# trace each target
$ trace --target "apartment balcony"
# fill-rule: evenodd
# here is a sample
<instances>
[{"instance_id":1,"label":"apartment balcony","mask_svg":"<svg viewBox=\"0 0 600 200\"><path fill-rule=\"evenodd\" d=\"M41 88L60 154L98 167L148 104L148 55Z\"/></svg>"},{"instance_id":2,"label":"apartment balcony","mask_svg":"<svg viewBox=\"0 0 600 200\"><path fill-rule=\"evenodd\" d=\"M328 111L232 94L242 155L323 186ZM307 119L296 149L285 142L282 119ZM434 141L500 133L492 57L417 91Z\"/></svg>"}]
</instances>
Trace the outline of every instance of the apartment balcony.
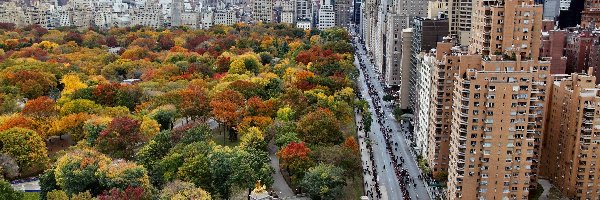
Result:
<instances>
[{"instance_id":1,"label":"apartment balcony","mask_svg":"<svg viewBox=\"0 0 600 200\"><path fill-rule=\"evenodd\" d=\"M467 138L464 136L459 136L459 138L458 136L459 140L464 141L466 141Z\"/></svg>"},{"instance_id":2,"label":"apartment balcony","mask_svg":"<svg viewBox=\"0 0 600 200\"><path fill-rule=\"evenodd\" d=\"M537 85L543 86L547 85L543 82L538 82L540 81L536 82L532 82L532 85Z\"/></svg>"},{"instance_id":3,"label":"apartment balcony","mask_svg":"<svg viewBox=\"0 0 600 200\"><path fill-rule=\"evenodd\" d=\"M585 112L584 115L586 117L594 117L594 113L592 112Z\"/></svg>"},{"instance_id":4,"label":"apartment balcony","mask_svg":"<svg viewBox=\"0 0 600 200\"><path fill-rule=\"evenodd\" d=\"M591 120L583 120L583 123L587 125L592 125L593 123L593 121Z\"/></svg>"}]
</instances>

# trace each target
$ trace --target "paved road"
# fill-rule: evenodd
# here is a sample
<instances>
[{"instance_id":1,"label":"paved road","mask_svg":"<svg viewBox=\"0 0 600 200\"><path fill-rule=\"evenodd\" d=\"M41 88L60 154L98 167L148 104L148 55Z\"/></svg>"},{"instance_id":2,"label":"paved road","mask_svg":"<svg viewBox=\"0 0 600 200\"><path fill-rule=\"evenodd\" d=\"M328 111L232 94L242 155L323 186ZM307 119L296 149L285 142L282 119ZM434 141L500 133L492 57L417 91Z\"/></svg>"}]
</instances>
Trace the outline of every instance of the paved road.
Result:
<instances>
[{"instance_id":1,"label":"paved road","mask_svg":"<svg viewBox=\"0 0 600 200\"><path fill-rule=\"evenodd\" d=\"M384 125L392 129L391 136L392 143L398 143L398 148L394 155L403 157L405 160L404 166L407 170L410 176L415 179L418 187L409 186L409 190L411 199L430 199L425 184L421 181L417 181L417 178L420 173L415 157L412 155L406 140L403 134L399 132L400 128L397 121L392 116L392 108L384 107L386 119ZM385 148L384 137L380 131L380 125L374 120L371 137L377 145L373 145L373 149L375 153L375 158L380 176L380 183L383 195L383 199L402 199L398 181L394 173L390 166L391 160ZM369 103L371 112L375 113L373 104L368 93L366 84L363 73L373 78L378 77L363 48L365 46L355 40L353 42L357 48L355 64L358 68L358 57L360 56L367 67L367 71L361 73L358 81L361 88L361 93ZM370 80L378 94L379 102L383 102L384 91L382 86L378 80ZM376 115L373 115L373 120L376 119ZM384 164L388 170L383 169Z\"/></svg>"},{"instance_id":2,"label":"paved road","mask_svg":"<svg viewBox=\"0 0 600 200\"><path fill-rule=\"evenodd\" d=\"M358 79L361 94L367 101L369 105L369 110L372 114L373 122L371 128L370 138L373 144L372 147L374 154L374 158L376 163L376 169L378 172L378 180L380 187L382 195L381 199L388 200L402 199L401 191L400 189L398 180L395 174L391 165L391 159L387 152L383 135L380 131L380 126L375 120L377 116L375 114L374 105L368 93L368 88L365 81L362 70ZM359 60L355 59L355 65L358 65L358 61Z\"/></svg>"}]
</instances>

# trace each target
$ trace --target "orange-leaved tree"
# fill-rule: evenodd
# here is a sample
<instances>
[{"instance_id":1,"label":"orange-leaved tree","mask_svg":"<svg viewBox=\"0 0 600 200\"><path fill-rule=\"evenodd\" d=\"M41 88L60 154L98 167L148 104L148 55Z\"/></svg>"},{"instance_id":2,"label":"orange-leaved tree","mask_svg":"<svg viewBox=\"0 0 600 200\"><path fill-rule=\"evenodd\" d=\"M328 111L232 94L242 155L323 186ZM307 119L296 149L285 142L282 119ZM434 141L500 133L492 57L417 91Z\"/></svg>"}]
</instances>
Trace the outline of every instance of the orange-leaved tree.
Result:
<instances>
[{"instance_id":1,"label":"orange-leaved tree","mask_svg":"<svg viewBox=\"0 0 600 200\"><path fill-rule=\"evenodd\" d=\"M210 105L212 108L212 113L215 118L221 123L225 125L229 129L233 128L241 119L243 115L244 111L243 109L245 102L243 95L238 92L228 89L226 89L221 92L217 93L211 100ZM229 138L233 141L237 140L237 134L233 131L230 130L229 133L230 134Z\"/></svg>"}]
</instances>

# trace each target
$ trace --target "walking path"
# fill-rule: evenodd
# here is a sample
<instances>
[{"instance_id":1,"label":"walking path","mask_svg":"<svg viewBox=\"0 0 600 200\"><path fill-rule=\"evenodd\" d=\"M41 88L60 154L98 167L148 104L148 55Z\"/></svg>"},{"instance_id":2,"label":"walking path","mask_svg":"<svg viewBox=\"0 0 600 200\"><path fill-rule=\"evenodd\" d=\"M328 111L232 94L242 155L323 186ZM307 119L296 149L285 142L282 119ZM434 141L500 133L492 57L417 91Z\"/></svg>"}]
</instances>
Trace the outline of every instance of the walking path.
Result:
<instances>
[{"instance_id":1,"label":"walking path","mask_svg":"<svg viewBox=\"0 0 600 200\"><path fill-rule=\"evenodd\" d=\"M295 196L292 190L287 183L281 173L279 165L279 161L277 155L276 155L278 147L273 144L273 142L269 142L269 156L271 161L270 162L271 166L274 168L275 172L273 175L273 179L274 181L272 187L275 191L277 194L279 198L283 198Z\"/></svg>"},{"instance_id":2,"label":"walking path","mask_svg":"<svg viewBox=\"0 0 600 200\"><path fill-rule=\"evenodd\" d=\"M540 183L540 184L544 190L541 195L540 194L539 200L547 200L549 199L548 194L549 196L549 192L552 187L551 183L547 180L543 179L538 179L538 183Z\"/></svg>"}]
</instances>

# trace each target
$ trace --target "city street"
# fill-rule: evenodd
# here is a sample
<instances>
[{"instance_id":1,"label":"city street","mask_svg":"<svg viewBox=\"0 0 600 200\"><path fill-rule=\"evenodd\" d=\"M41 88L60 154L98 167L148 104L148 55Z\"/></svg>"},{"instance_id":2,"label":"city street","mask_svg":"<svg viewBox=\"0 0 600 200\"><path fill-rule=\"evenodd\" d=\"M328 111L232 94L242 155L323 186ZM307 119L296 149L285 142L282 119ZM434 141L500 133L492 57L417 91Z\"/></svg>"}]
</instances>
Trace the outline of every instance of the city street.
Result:
<instances>
[{"instance_id":1,"label":"city street","mask_svg":"<svg viewBox=\"0 0 600 200\"><path fill-rule=\"evenodd\" d=\"M394 155L397 159L404 158L404 163L402 167L407 170L408 174L416 183L416 189L411 182L406 186L410 195L410 199L430 199L426 186L422 181L418 179L420 172L418 165L412 153L404 135L400 130L408 131L406 124L400 125L392 115L392 108L389 103L382 101L385 94L378 75L374 70L369 58L364 50L364 46L356 39L352 40L357 49L356 54L355 65L360 69L359 56L366 66L366 71L360 70L358 81L361 95L369 104L369 109L373 114L372 118L376 121L377 117L375 110L375 105L368 92L368 87L366 77L370 77L372 89L376 90L378 102L384 102L381 110L385 113L383 121L384 129L390 130L390 143L394 144L393 149ZM373 122L371 128L370 137L373 143L374 158L379 176L379 183L382 194L382 199L403 199L399 181L393 169L392 159L386 148L385 140L379 123ZM363 163L367 159L363 155ZM361 149L363 144L361 142Z\"/></svg>"}]
</instances>

